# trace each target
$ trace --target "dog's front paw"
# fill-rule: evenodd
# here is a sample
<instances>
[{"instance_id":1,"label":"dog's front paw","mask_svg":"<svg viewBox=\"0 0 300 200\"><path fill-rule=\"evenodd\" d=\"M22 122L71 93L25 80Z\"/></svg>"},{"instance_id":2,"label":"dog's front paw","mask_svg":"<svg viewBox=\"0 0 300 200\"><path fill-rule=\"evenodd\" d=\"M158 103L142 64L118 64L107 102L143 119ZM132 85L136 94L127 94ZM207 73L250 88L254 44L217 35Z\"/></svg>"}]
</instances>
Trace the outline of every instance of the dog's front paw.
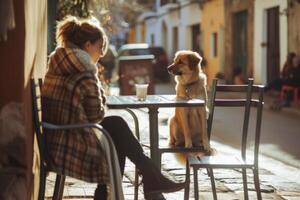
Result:
<instances>
[{"instance_id":1,"label":"dog's front paw","mask_svg":"<svg viewBox=\"0 0 300 200\"><path fill-rule=\"evenodd\" d=\"M217 152L216 149L209 147L208 149L204 149L205 151L205 155L208 156L216 155Z\"/></svg>"},{"instance_id":2,"label":"dog's front paw","mask_svg":"<svg viewBox=\"0 0 300 200\"><path fill-rule=\"evenodd\" d=\"M191 142L189 143L185 143L185 148L192 148L193 146Z\"/></svg>"},{"instance_id":3,"label":"dog's front paw","mask_svg":"<svg viewBox=\"0 0 300 200\"><path fill-rule=\"evenodd\" d=\"M168 145L171 146L175 146L175 140L174 139L170 139Z\"/></svg>"}]
</instances>

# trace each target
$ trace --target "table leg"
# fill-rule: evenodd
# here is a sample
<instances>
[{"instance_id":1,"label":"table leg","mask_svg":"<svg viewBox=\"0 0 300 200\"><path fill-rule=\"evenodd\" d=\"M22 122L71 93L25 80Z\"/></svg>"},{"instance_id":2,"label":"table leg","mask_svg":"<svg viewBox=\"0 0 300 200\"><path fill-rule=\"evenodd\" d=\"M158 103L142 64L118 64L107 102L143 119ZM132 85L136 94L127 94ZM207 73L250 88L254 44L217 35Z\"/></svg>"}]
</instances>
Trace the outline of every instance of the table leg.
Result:
<instances>
[{"instance_id":1,"label":"table leg","mask_svg":"<svg viewBox=\"0 0 300 200\"><path fill-rule=\"evenodd\" d=\"M161 158L158 150L159 144L159 140L158 121L158 107L149 107L149 125L150 143L150 155L152 159L159 169L160 171L161 169ZM162 193L158 193L155 199L165 199Z\"/></svg>"},{"instance_id":2,"label":"table leg","mask_svg":"<svg viewBox=\"0 0 300 200\"><path fill-rule=\"evenodd\" d=\"M152 159L159 169L161 168L161 160L158 149L159 145L159 141L158 124L158 108L156 107L152 107L150 108L149 109L149 125L150 143L150 155Z\"/></svg>"}]
</instances>

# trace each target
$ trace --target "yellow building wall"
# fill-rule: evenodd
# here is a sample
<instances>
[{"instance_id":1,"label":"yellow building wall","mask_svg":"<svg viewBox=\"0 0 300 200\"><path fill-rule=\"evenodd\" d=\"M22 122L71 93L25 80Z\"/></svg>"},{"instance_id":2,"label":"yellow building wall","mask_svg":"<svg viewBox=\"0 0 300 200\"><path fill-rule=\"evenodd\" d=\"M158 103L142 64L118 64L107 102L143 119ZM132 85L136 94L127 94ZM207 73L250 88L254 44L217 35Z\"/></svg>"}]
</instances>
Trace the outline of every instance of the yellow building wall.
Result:
<instances>
[{"instance_id":1,"label":"yellow building wall","mask_svg":"<svg viewBox=\"0 0 300 200\"><path fill-rule=\"evenodd\" d=\"M128 37L127 39L128 43L145 43L145 33L146 35L145 23L140 23L142 24L138 24L134 26L130 27L130 29L128 33ZM138 36L136 35L139 34Z\"/></svg>"},{"instance_id":2,"label":"yellow building wall","mask_svg":"<svg viewBox=\"0 0 300 200\"><path fill-rule=\"evenodd\" d=\"M208 84L211 85L212 81L215 76L217 72L221 71L220 63L222 62L222 57L223 51L222 49L223 45L220 40L220 34L223 34L221 29L224 29L224 0L212 0L203 4L201 26L201 31L203 35L203 48L204 58L206 59L207 63L205 70L208 80ZM213 33L217 32L217 56L213 57L211 54L211 38Z\"/></svg>"},{"instance_id":3,"label":"yellow building wall","mask_svg":"<svg viewBox=\"0 0 300 200\"><path fill-rule=\"evenodd\" d=\"M141 42L144 43L145 43L145 36L146 30L145 23L143 23L141 27Z\"/></svg>"},{"instance_id":4,"label":"yellow building wall","mask_svg":"<svg viewBox=\"0 0 300 200\"><path fill-rule=\"evenodd\" d=\"M14 15L16 27L8 32L8 36L6 41L0 40L0 89L1 93L0 100L0 112L2 108L8 106L12 109L5 115L10 116L10 123L13 120L17 128L11 128L12 125L4 126L9 128L0 134L4 138L8 138L9 144L6 148L15 149L14 153L15 163L19 163L17 171L20 171L17 182L13 180L11 183L16 185L12 185L8 188L15 188L14 194L11 195L13 199L32 200L38 199L39 181L40 170L39 153L35 137L32 119L32 107L30 78L43 78L46 71L47 63L47 0L42 0L24 1L14 0ZM17 138L16 130L24 130L19 134L25 136ZM1 157L4 151L0 151ZM26 171L24 176L22 170ZM6 184L3 179L1 183ZM16 136L15 140L11 135ZM15 173L11 173L8 177Z\"/></svg>"},{"instance_id":5,"label":"yellow building wall","mask_svg":"<svg viewBox=\"0 0 300 200\"><path fill-rule=\"evenodd\" d=\"M128 33L128 35L127 42L130 43L135 43L136 41L136 37L135 39L136 35L136 30L134 26L130 27L130 29Z\"/></svg>"}]
</instances>

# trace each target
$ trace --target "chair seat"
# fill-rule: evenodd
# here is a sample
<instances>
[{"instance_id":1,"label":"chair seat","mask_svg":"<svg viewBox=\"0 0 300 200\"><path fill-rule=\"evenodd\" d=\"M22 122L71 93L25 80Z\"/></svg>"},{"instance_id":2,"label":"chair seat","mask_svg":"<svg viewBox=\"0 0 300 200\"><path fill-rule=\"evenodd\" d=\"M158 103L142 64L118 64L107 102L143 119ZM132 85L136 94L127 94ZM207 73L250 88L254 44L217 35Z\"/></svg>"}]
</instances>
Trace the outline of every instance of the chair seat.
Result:
<instances>
[{"instance_id":1,"label":"chair seat","mask_svg":"<svg viewBox=\"0 0 300 200\"><path fill-rule=\"evenodd\" d=\"M163 153L164 152L172 152L177 153L181 152L179 153L192 152L205 152L205 150L203 146L189 148L181 147L175 147L167 146L163 146L159 148L159 151Z\"/></svg>"},{"instance_id":2,"label":"chair seat","mask_svg":"<svg viewBox=\"0 0 300 200\"><path fill-rule=\"evenodd\" d=\"M237 155L219 154L218 155L212 156L205 156L201 157L197 156L189 156L188 158L190 167L191 166L197 168L250 168L254 167L254 164L245 162L241 157Z\"/></svg>"}]
</instances>

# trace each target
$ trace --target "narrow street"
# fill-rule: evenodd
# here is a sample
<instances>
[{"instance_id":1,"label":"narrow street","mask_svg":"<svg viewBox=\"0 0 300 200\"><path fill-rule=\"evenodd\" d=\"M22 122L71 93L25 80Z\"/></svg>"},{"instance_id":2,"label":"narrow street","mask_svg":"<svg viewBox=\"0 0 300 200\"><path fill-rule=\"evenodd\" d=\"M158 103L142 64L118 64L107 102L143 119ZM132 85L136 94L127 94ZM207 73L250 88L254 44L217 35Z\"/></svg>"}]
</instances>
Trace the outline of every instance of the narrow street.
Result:
<instances>
[{"instance_id":1,"label":"narrow street","mask_svg":"<svg viewBox=\"0 0 300 200\"><path fill-rule=\"evenodd\" d=\"M293 166L300 168L300 151L299 147L300 133L300 116L299 114L282 111L273 111L268 108L268 104L266 104L263 113L263 117L261 133L261 139L260 152L266 155L286 163ZM240 143L240 139L239 134L236 130L242 130L242 120L243 109L223 108L217 108L215 111L215 116L213 126L213 132L214 134L212 138L223 143L231 145L237 148ZM249 126L249 130L250 138L254 133L253 126ZM253 109L251 117L251 123L254 123L253 119L256 112Z\"/></svg>"},{"instance_id":2,"label":"narrow street","mask_svg":"<svg viewBox=\"0 0 300 200\"><path fill-rule=\"evenodd\" d=\"M289 110L284 110L276 112L270 110L267 102L264 107L261 137L260 156L260 171L261 185L264 199L273 199L277 200L288 199L299 199L300 175L299 165L300 153L297 149L297 144L300 137L299 133L300 123L300 115L295 112L289 112ZM213 125L212 146L216 148L219 152L229 151L234 152L239 145L240 139L238 130L242 129L242 120L243 109L216 108ZM236 171L226 171L225 173L217 170L216 178L218 187L218 195L220 199L243 199L243 194L241 182L241 174ZM163 172L175 180L180 182L185 180L185 157L180 154L164 154L162 161ZM71 196L90 200L95 188L95 184L89 184L76 180L68 178L64 192L64 196L70 197ZM160 145L164 145L168 141L169 133L167 122L169 116L174 112L173 108L164 108L159 110L159 121L160 125L159 129ZM135 112L139 118L140 126L140 139L141 143L149 145L149 134L148 113L148 109L137 109ZM124 192L127 199L133 199L134 165L130 162L126 162L126 170L123 182ZM202 173L199 175L200 193L200 199L212 199L211 190L208 177ZM169 84L156 84L156 94L175 94L174 83ZM134 125L132 119L127 112L120 110L109 110L107 115L118 115L123 116L134 131ZM48 188L46 197L50 197L53 194L54 176L50 176L47 183ZM178 192L165 195L166 199L171 200L183 199L183 191ZM250 191L250 199L257 199L253 187ZM143 199L142 186L139 189L139 199ZM190 199L193 199L193 183L191 183L191 187ZM251 123L253 123L255 112L253 109L251 117ZM253 134L253 127L249 126L250 138ZM249 180L252 180L250 170L249 172ZM112 93L117 93L118 89L116 88ZM149 153L147 148L144 149Z\"/></svg>"},{"instance_id":3,"label":"narrow street","mask_svg":"<svg viewBox=\"0 0 300 200\"><path fill-rule=\"evenodd\" d=\"M278 160L295 167L300 168L300 149L299 145L300 137L300 107L295 107L285 108L280 111L274 111L270 109L271 101L272 103L274 97L272 97L265 95L264 100L265 103L263 113L260 148L260 153ZM242 118L244 112L242 108L222 108L218 107L215 111L212 134L212 139L225 144L235 147L239 147L241 139L240 140L239 134L242 129ZM166 84L157 85L156 92L159 94L175 94L174 83ZM254 125L255 114L256 114L255 110L251 110L251 124ZM254 132L253 126L249 126L249 133L250 137L253 136ZM170 111L164 111L163 109L162 113L167 113Z\"/></svg>"}]
</instances>

